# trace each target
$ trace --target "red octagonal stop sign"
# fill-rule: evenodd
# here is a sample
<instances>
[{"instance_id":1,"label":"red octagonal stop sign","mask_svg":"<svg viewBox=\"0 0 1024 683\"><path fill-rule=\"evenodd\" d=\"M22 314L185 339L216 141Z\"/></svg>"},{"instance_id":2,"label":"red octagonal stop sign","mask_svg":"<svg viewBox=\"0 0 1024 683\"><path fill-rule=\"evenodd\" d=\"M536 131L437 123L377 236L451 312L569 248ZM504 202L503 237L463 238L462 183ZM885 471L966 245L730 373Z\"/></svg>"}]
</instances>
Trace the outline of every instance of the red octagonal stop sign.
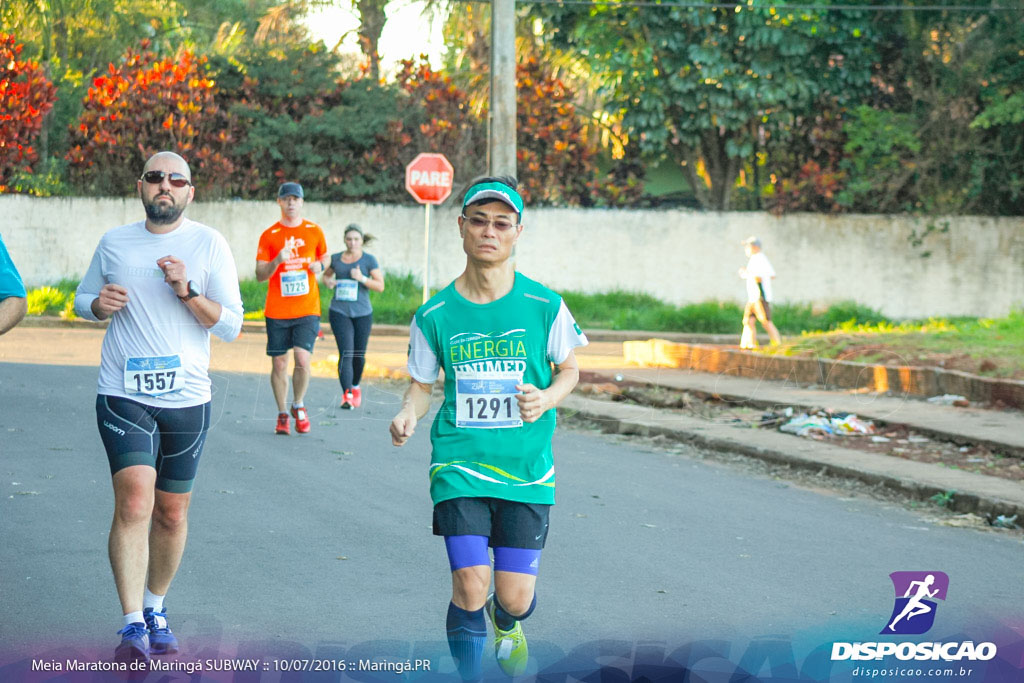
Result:
<instances>
[{"instance_id":1,"label":"red octagonal stop sign","mask_svg":"<svg viewBox=\"0 0 1024 683\"><path fill-rule=\"evenodd\" d=\"M421 153L406 167L405 184L406 188L420 204L439 204L449 197L452 191L454 172L453 167L443 154L435 153Z\"/></svg>"}]
</instances>

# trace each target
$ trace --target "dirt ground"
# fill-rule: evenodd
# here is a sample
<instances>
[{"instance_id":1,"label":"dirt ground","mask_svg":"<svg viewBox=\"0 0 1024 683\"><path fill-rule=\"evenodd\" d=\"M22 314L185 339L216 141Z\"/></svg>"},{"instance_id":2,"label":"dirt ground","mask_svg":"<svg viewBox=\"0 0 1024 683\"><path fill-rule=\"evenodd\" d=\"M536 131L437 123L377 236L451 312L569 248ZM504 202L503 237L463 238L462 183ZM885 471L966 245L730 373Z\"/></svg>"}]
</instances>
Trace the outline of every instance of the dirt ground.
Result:
<instances>
[{"instance_id":1,"label":"dirt ground","mask_svg":"<svg viewBox=\"0 0 1024 683\"><path fill-rule=\"evenodd\" d=\"M865 341L859 342L849 337L837 337L834 344L843 346L842 350L835 354L835 360L878 363L892 366L901 365L924 367L934 367L977 375L1007 379L1024 380L1024 369L1015 360L996 356L977 356L966 352L940 353L921 348L899 348L889 344L882 344ZM813 355L809 352L805 354L795 353L796 357Z\"/></svg>"}]
</instances>

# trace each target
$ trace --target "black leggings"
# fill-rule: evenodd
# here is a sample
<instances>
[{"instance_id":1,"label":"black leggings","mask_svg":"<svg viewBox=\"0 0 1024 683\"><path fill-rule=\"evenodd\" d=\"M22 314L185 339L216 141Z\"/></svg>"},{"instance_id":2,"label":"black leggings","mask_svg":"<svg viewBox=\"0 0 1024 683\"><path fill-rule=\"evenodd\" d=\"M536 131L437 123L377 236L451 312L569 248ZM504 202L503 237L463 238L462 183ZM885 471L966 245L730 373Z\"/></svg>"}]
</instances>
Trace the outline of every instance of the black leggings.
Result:
<instances>
[{"instance_id":1,"label":"black leggings","mask_svg":"<svg viewBox=\"0 0 1024 683\"><path fill-rule=\"evenodd\" d=\"M329 313L330 326L336 342L339 354L338 369L339 380L344 392L359 385L365 364L365 353L372 326L372 314L366 316L351 318L332 310Z\"/></svg>"}]
</instances>

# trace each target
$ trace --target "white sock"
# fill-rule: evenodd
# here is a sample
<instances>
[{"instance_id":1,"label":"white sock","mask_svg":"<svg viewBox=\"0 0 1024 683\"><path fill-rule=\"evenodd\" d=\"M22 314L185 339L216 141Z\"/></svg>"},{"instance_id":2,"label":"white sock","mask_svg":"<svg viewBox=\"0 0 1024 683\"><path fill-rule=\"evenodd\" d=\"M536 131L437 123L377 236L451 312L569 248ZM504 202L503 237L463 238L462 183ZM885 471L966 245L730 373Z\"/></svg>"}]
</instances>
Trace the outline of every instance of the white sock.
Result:
<instances>
[{"instance_id":1,"label":"white sock","mask_svg":"<svg viewBox=\"0 0 1024 683\"><path fill-rule=\"evenodd\" d=\"M159 612L163 610L164 595L157 595L151 592L147 587L144 593L144 608L153 608L154 611Z\"/></svg>"},{"instance_id":2,"label":"white sock","mask_svg":"<svg viewBox=\"0 0 1024 683\"><path fill-rule=\"evenodd\" d=\"M293 402L292 407L296 409L299 409L304 407L304 402L302 401L298 401L300 402Z\"/></svg>"},{"instance_id":3,"label":"white sock","mask_svg":"<svg viewBox=\"0 0 1024 683\"><path fill-rule=\"evenodd\" d=\"M143 612L139 611L124 614L124 619L125 627L133 623L145 623L143 615Z\"/></svg>"}]
</instances>

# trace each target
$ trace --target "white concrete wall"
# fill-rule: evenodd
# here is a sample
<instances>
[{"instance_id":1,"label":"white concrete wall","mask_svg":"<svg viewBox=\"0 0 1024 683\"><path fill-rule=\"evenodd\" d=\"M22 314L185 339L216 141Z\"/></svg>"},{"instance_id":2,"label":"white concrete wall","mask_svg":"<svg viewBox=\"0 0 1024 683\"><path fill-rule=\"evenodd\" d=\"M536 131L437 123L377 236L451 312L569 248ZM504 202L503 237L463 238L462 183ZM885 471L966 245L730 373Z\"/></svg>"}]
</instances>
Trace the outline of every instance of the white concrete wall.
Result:
<instances>
[{"instance_id":1,"label":"white concrete wall","mask_svg":"<svg viewBox=\"0 0 1024 683\"><path fill-rule=\"evenodd\" d=\"M647 292L672 303L744 299L744 288L735 271L746 262L739 242L750 234L760 236L778 275L774 285L776 300L821 304L852 299L897 318L936 315L1000 316L1024 304L1024 218L959 217L936 221L950 225L948 231L929 234L920 248L909 244L913 231L924 232L927 222L907 217L790 215L778 218L762 213L624 210L528 209L517 253L517 268L555 288L599 292L618 288ZM143 217L138 199L44 199L5 195L0 196L0 232L29 287L83 275L100 235L108 229ZM354 221L378 238L367 250L379 257L385 271L423 273L424 210L412 207L307 202L305 216L323 226L331 251L341 250L343 226ZM251 277L259 234L280 216L275 202L229 201L193 204L186 215L221 230L230 242L241 277ZM430 283L437 287L458 275L464 264L455 221L456 207L432 209Z\"/></svg>"}]
</instances>

